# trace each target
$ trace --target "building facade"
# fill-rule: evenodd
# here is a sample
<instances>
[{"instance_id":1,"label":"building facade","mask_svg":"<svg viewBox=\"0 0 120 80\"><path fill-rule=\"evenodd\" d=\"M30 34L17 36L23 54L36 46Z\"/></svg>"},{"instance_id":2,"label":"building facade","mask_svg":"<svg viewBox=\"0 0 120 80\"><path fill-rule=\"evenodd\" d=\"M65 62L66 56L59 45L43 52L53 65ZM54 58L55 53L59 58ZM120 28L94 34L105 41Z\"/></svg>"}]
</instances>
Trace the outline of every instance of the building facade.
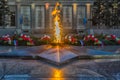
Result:
<instances>
[{"instance_id":1,"label":"building facade","mask_svg":"<svg viewBox=\"0 0 120 80\"><path fill-rule=\"evenodd\" d=\"M84 23L84 19L90 19L91 17L91 8L93 4L94 1L92 0L8 0L8 4L10 9L14 14L15 15L10 16L11 23L7 26L1 26L1 29L5 28L8 29L12 29L21 30L23 32L29 32L36 33L47 32L51 31L52 28L53 30L53 21L51 13L54 8L56 2L60 2L62 5L62 16L61 20L62 20L63 29L68 31L72 30L76 30L80 29L81 30L86 28L88 26ZM89 24L91 23L86 23Z\"/></svg>"}]
</instances>

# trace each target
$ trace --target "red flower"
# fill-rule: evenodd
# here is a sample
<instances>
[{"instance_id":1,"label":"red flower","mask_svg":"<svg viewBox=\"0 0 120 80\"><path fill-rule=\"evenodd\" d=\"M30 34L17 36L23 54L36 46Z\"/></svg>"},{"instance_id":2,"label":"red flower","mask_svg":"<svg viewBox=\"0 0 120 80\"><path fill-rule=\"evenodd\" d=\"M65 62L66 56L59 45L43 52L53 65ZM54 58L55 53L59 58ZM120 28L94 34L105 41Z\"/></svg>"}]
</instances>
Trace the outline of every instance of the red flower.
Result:
<instances>
[{"instance_id":1,"label":"red flower","mask_svg":"<svg viewBox=\"0 0 120 80\"><path fill-rule=\"evenodd\" d=\"M6 36L2 36L1 40L8 41L12 39L8 36L10 35L4 35Z\"/></svg>"},{"instance_id":2,"label":"red flower","mask_svg":"<svg viewBox=\"0 0 120 80\"><path fill-rule=\"evenodd\" d=\"M49 38L47 37L45 37L41 40L49 40Z\"/></svg>"},{"instance_id":3,"label":"red flower","mask_svg":"<svg viewBox=\"0 0 120 80\"><path fill-rule=\"evenodd\" d=\"M25 41L27 41L31 43L32 44L34 44L33 40L30 38L31 37L24 34L21 34L20 38L21 38Z\"/></svg>"},{"instance_id":4,"label":"red flower","mask_svg":"<svg viewBox=\"0 0 120 80\"><path fill-rule=\"evenodd\" d=\"M23 39L27 40L25 41L30 41L30 37L27 37Z\"/></svg>"},{"instance_id":5,"label":"red flower","mask_svg":"<svg viewBox=\"0 0 120 80\"><path fill-rule=\"evenodd\" d=\"M83 40L88 41L88 36L83 38L85 39Z\"/></svg>"},{"instance_id":6,"label":"red flower","mask_svg":"<svg viewBox=\"0 0 120 80\"><path fill-rule=\"evenodd\" d=\"M92 37L91 40L94 41L95 39L96 38Z\"/></svg>"},{"instance_id":7,"label":"red flower","mask_svg":"<svg viewBox=\"0 0 120 80\"><path fill-rule=\"evenodd\" d=\"M88 35L91 37L92 37L92 34Z\"/></svg>"},{"instance_id":8,"label":"red flower","mask_svg":"<svg viewBox=\"0 0 120 80\"><path fill-rule=\"evenodd\" d=\"M90 35L88 35L87 38L90 38Z\"/></svg>"},{"instance_id":9,"label":"red flower","mask_svg":"<svg viewBox=\"0 0 120 80\"><path fill-rule=\"evenodd\" d=\"M76 40L72 35L71 40L71 42L74 43L76 42Z\"/></svg>"},{"instance_id":10,"label":"red flower","mask_svg":"<svg viewBox=\"0 0 120 80\"><path fill-rule=\"evenodd\" d=\"M106 36L106 40L111 40L111 36Z\"/></svg>"},{"instance_id":11,"label":"red flower","mask_svg":"<svg viewBox=\"0 0 120 80\"><path fill-rule=\"evenodd\" d=\"M71 42L75 42L75 39L73 38L71 38Z\"/></svg>"},{"instance_id":12,"label":"red flower","mask_svg":"<svg viewBox=\"0 0 120 80\"><path fill-rule=\"evenodd\" d=\"M46 35L45 35L40 39L44 41L49 41L50 40L50 36Z\"/></svg>"},{"instance_id":13,"label":"red flower","mask_svg":"<svg viewBox=\"0 0 120 80\"><path fill-rule=\"evenodd\" d=\"M93 40L96 42L100 41L96 38Z\"/></svg>"},{"instance_id":14,"label":"red flower","mask_svg":"<svg viewBox=\"0 0 120 80\"><path fill-rule=\"evenodd\" d=\"M120 40L116 41L119 43L117 44L120 44Z\"/></svg>"},{"instance_id":15,"label":"red flower","mask_svg":"<svg viewBox=\"0 0 120 80\"><path fill-rule=\"evenodd\" d=\"M34 44L33 40L28 41L32 44Z\"/></svg>"},{"instance_id":16,"label":"red flower","mask_svg":"<svg viewBox=\"0 0 120 80\"><path fill-rule=\"evenodd\" d=\"M116 38L116 36L115 35L111 35L111 37L114 41Z\"/></svg>"}]
</instances>

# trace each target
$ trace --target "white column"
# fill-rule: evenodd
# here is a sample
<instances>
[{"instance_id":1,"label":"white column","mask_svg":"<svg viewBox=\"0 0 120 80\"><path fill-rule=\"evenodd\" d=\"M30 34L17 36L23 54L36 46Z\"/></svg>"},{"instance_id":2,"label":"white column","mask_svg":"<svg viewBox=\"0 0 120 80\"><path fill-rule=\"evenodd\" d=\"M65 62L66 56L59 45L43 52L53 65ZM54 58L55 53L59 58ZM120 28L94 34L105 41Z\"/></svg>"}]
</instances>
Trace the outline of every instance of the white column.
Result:
<instances>
[{"instance_id":1,"label":"white column","mask_svg":"<svg viewBox=\"0 0 120 80\"><path fill-rule=\"evenodd\" d=\"M31 6L31 33L33 33L33 29L35 28L35 3L32 3Z\"/></svg>"},{"instance_id":2,"label":"white column","mask_svg":"<svg viewBox=\"0 0 120 80\"><path fill-rule=\"evenodd\" d=\"M50 27L49 23L49 20L50 16L48 16L52 13L49 13L50 7L50 3L45 3L45 33L46 33L48 29L49 31L49 25Z\"/></svg>"},{"instance_id":3,"label":"white column","mask_svg":"<svg viewBox=\"0 0 120 80\"><path fill-rule=\"evenodd\" d=\"M89 3L86 4L87 12L87 19L90 19L91 8L91 4Z\"/></svg>"},{"instance_id":4,"label":"white column","mask_svg":"<svg viewBox=\"0 0 120 80\"><path fill-rule=\"evenodd\" d=\"M77 29L77 3L73 3L73 29Z\"/></svg>"},{"instance_id":5,"label":"white column","mask_svg":"<svg viewBox=\"0 0 120 80\"><path fill-rule=\"evenodd\" d=\"M20 9L21 3L20 5L20 0L16 0L17 8L17 29L21 29L22 26L20 26Z\"/></svg>"},{"instance_id":6,"label":"white column","mask_svg":"<svg viewBox=\"0 0 120 80\"><path fill-rule=\"evenodd\" d=\"M91 17L91 5L92 4L88 3L86 5L87 10L86 8L87 12L87 26L86 26L88 29L88 34L93 34L93 30L91 28L91 22L89 21Z\"/></svg>"}]
</instances>

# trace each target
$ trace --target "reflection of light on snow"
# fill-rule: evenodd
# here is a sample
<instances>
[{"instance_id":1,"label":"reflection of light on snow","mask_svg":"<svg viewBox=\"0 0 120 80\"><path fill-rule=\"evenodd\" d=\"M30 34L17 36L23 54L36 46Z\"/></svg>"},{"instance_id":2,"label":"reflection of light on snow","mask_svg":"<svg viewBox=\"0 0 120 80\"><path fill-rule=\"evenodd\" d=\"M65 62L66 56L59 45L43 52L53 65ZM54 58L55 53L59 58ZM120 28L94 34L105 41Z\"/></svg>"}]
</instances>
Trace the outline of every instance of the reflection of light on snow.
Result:
<instances>
[{"instance_id":1,"label":"reflection of light on snow","mask_svg":"<svg viewBox=\"0 0 120 80\"><path fill-rule=\"evenodd\" d=\"M53 77L57 78L60 78L61 76L61 71L60 70L56 70L55 72L55 76Z\"/></svg>"},{"instance_id":2,"label":"reflection of light on snow","mask_svg":"<svg viewBox=\"0 0 120 80\"><path fill-rule=\"evenodd\" d=\"M57 46L57 57L59 63L60 61L60 55L59 50L59 46Z\"/></svg>"},{"instance_id":3,"label":"reflection of light on snow","mask_svg":"<svg viewBox=\"0 0 120 80\"><path fill-rule=\"evenodd\" d=\"M49 79L52 80L65 80L61 77L63 77L63 74L62 70L57 69L53 69L52 71L53 75L54 78Z\"/></svg>"}]
</instances>

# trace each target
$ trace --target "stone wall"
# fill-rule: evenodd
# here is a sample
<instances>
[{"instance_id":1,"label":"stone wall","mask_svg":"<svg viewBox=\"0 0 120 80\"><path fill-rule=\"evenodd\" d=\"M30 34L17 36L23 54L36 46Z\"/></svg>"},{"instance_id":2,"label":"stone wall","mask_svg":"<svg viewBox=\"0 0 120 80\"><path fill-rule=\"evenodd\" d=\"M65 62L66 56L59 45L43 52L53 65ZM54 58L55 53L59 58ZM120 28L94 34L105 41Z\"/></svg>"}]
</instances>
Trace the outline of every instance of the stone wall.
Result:
<instances>
[{"instance_id":1,"label":"stone wall","mask_svg":"<svg viewBox=\"0 0 120 80\"><path fill-rule=\"evenodd\" d=\"M119 37L120 37L120 29L93 29L93 33L96 34L102 34L100 33L107 34L114 34Z\"/></svg>"},{"instance_id":2,"label":"stone wall","mask_svg":"<svg viewBox=\"0 0 120 80\"><path fill-rule=\"evenodd\" d=\"M7 34L12 35L15 33L15 29L0 29L0 36Z\"/></svg>"}]
</instances>

